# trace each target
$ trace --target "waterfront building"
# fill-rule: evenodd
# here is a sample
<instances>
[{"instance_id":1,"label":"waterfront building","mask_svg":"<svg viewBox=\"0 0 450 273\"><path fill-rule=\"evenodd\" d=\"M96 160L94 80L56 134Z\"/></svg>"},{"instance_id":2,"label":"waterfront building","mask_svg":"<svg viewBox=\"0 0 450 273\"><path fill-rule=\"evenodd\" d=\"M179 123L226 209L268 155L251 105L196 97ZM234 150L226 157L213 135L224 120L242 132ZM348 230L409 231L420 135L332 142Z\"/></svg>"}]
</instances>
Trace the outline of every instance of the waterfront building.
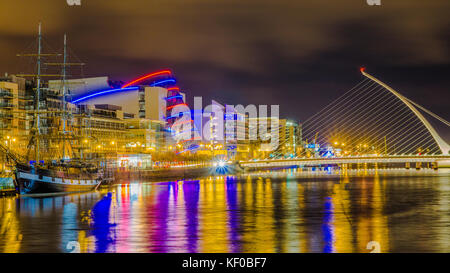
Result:
<instances>
[{"instance_id":1,"label":"waterfront building","mask_svg":"<svg viewBox=\"0 0 450 273\"><path fill-rule=\"evenodd\" d=\"M120 106L120 111L123 115L123 119L127 119L131 114L135 121L129 121L130 125L125 125L124 130L130 130L131 131L129 136L133 139L141 138L140 141L134 141L135 144L129 144L133 141L123 142L117 149L124 152L131 149L137 150L136 143L138 142L146 148L158 149L164 146L168 146L170 143L169 134L161 136L160 131L161 124L166 124L166 117L168 89L163 87L156 86L140 85L136 89L123 91L117 88L115 92L108 92L115 86L111 86L111 81L106 77L99 77L95 78L91 78L73 79L68 81L69 89L72 97L75 101L79 98L85 96L91 96L78 104L86 105L82 107L81 114L85 115L84 109L95 109L97 105L104 104ZM56 88L60 85L60 81L53 81L51 85ZM185 94L180 92L181 99L185 102ZM108 94L101 94L105 89ZM151 146L143 143L151 143ZM84 125L83 128L89 128ZM151 134L152 136L148 139Z\"/></svg>"},{"instance_id":2,"label":"waterfront building","mask_svg":"<svg viewBox=\"0 0 450 273\"><path fill-rule=\"evenodd\" d=\"M276 117L259 117L255 118L247 118L246 123L246 133L249 144L250 154L250 158L262 159L267 158L274 154L279 148L280 142L280 133L282 126L285 121ZM274 118L278 124L278 128L272 128L272 122ZM261 129L265 127L265 131L261 130ZM271 145L273 142L275 146Z\"/></svg>"},{"instance_id":3,"label":"waterfront building","mask_svg":"<svg viewBox=\"0 0 450 273\"><path fill-rule=\"evenodd\" d=\"M214 109L191 110L191 117L194 121L192 131L200 134L202 138L192 140L188 144L175 141L167 125L168 112L168 88L142 85L131 91L122 91L104 96L94 96L78 104L67 103L66 107L74 118L67 121L66 131L72 131L76 136L71 144L81 158L106 158L131 155L165 153L196 153L200 156L225 158L229 160L247 160L253 158L264 158L276 155L289 156L297 156L301 150L301 125L291 120L278 119L279 128L271 128L271 118L251 118L238 112L233 108L213 100L211 104ZM24 78L10 77L1 81L0 107L0 119L2 126L2 136L10 135L11 141L17 141L16 134L25 136L22 147L25 151L33 118L26 110L33 110L32 103L34 96L32 85L27 90ZM41 112L40 133L47 136L56 135L62 131L61 109L63 109L62 98L61 79L48 82L48 88L41 88L40 105ZM71 96L84 96L87 89L98 90L111 87L107 77L68 79L68 92ZM60 147L52 144L51 137L40 140L51 154L60 152ZM263 119L267 122L267 130L262 137L259 126ZM176 96L183 104L186 100L185 95L178 90ZM271 139L276 139L277 147L268 148ZM203 134L209 129L210 137L207 141ZM211 111L210 116L204 114ZM11 134L3 134L6 130ZM245 139L239 139L243 134ZM195 145L196 149L189 149Z\"/></svg>"},{"instance_id":4,"label":"waterfront building","mask_svg":"<svg viewBox=\"0 0 450 273\"><path fill-rule=\"evenodd\" d=\"M144 86L139 89L138 95L139 93L139 118L143 118L153 120L157 120L163 122L165 122L167 102L166 99L168 92L166 88L160 87L154 87ZM184 95L183 100L184 102Z\"/></svg>"},{"instance_id":5,"label":"waterfront building","mask_svg":"<svg viewBox=\"0 0 450 273\"><path fill-rule=\"evenodd\" d=\"M140 118L133 118L129 119L124 119L126 131L125 136L126 143L125 144L125 151L128 153L144 153L157 152L161 151L164 144L164 123L158 120L152 120Z\"/></svg>"},{"instance_id":6,"label":"waterfront building","mask_svg":"<svg viewBox=\"0 0 450 273\"><path fill-rule=\"evenodd\" d=\"M121 91L119 87L116 91L106 94L101 94L101 91L107 91L116 87L111 85L112 83L105 75L104 77L84 78L67 80L68 92L73 99L76 99L88 95L93 95L87 99L83 100L82 104L86 105L107 104L121 106L124 112L134 114L136 117L165 122L168 91L167 88L156 86L141 85L135 90L131 90ZM62 87L60 80L49 81L49 88L56 90L61 91ZM186 94L179 92L184 103Z\"/></svg>"},{"instance_id":7,"label":"waterfront building","mask_svg":"<svg viewBox=\"0 0 450 273\"><path fill-rule=\"evenodd\" d=\"M227 105L223 105L212 99L211 107L203 110L192 110L191 115L194 120L195 131L199 133L202 137L197 152L202 155L207 155L215 157L224 157L230 160L246 159L249 151L247 140L238 140L238 135L242 134L245 135L245 116L237 112L234 108Z\"/></svg>"},{"instance_id":8,"label":"waterfront building","mask_svg":"<svg viewBox=\"0 0 450 273\"><path fill-rule=\"evenodd\" d=\"M250 152L249 141L248 139L239 139L241 135L245 137L246 133L246 118L245 114L237 112L233 106L227 105L226 107L228 111L225 115L224 119L226 147L228 156L228 158L236 160L245 160L249 159Z\"/></svg>"},{"instance_id":9,"label":"waterfront building","mask_svg":"<svg viewBox=\"0 0 450 273\"><path fill-rule=\"evenodd\" d=\"M108 104L98 104L94 105L78 105L78 112L75 116L76 123L75 127L81 137L79 150L83 151L85 157L112 157L116 156L123 157L127 154L148 154L161 151L164 146L164 123L160 121L138 118L132 114L123 112L122 107Z\"/></svg>"},{"instance_id":10,"label":"waterfront building","mask_svg":"<svg viewBox=\"0 0 450 273\"><path fill-rule=\"evenodd\" d=\"M9 76L6 74L5 76L0 78L0 138L6 146L15 151L21 153L25 152L28 141L29 130L31 127L32 117L27 114L27 110L32 110L32 100L28 94L26 86L27 84L25 79L13 75Z\"/></svg>"},{"instance_id":11,"label":"waterfront building","mask_svg":"<svg viewBox=\"0 0 450 273\"><path fill-rule=\"evenodd\" d=\"M92 92L101 90L105 90L111 88L109 83L109 79L106 75L101 77L95 77L72 79L66 79L66 91L71 97L75 97ZM62 93L63 85L61 80L48 80L48 88Z\"/></svg>"},{"instance_id":12,"label":"waterfront building","mask_svg":"<svg viewBox=\"0 0 450 273\"><path fill-rule=\"evenodd\" d=\"M126 131L124 141L125 143L123 149L120 149L120 154L117 155L117 163L119 167L127 169L132 168L152 168L152 159L153 155L164 152L164 123L160 121L140 118L124 118Z\"/></svg>"},{"instance_id":13,"label":"waterfront building","mask_svg":"<svg viewBox=\"0 0 450 273\"><path fill-rule=\"evenodd\" d=\"M300 124L292 120L281 119L274 117L260 117L256 118L249 118L246 123L250 152L252 158L259 158L261 159L271 157L294 157L299 156L302 150L303 150L301 137L302 137ZM272 128L272 119L277 119L278 127L276 128ZM265 123L267 130L261 131L261 125ZM268 145L271 143L276 143L275 147Z\"/></svg>"},{"instance_id":14,"label":"waterfront building","mask_svg":"<svg viewBox=\"0 0 450 273\"><path fill-rule=\"evenodd\" d=\"M114 156L125 150L126 144L126 129L124 117L131 115L124 114L121 107L119 106L107 104L97 104L95 105L78 105L78 110L74 117L74 126L78 136L80 137L78 149L79 149L83 158L106 158Z\"/></svg>"},{"instance_id":15,"label":"waterfront building","mask_svg":"<svg viewBox=\"0 0 450 273\"><path fill-rule=\"evenodd\" d=\"M301 124L294 121L295 120L290 120L280 119L280 144L277 150L277 152L286 157L295 157L300 155L303 149L302 142L302 135Z\"/></svg>"}]
</instances>

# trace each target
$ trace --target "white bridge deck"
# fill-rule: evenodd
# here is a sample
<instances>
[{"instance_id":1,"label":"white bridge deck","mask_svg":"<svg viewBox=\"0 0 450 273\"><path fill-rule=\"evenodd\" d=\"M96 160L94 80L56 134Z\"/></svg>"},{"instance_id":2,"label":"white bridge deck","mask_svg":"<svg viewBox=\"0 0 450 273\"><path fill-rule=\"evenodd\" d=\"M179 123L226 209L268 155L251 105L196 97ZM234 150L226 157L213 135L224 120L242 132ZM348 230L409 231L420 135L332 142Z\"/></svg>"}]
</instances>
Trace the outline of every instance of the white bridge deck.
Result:
<instances>
[{"instance_id":1,"label":"white bridge deck","mask_svg":"<svg viewBox=\"0 0 450 273\"><path fill-rule=\"evenodd\" d=\"M398 155L400 156L362 156L356 157L312 158L275 159L254 161L241 161L240 164L243 167L257 168L270 167L282 167L298 165L299 166L314 166L332 164L332 165L345 164L372 163L396 163L439 162L446 162L450 161L450 155L421 155L423 156L416 155L405 156Z\"/></svg>"}]
</instances>

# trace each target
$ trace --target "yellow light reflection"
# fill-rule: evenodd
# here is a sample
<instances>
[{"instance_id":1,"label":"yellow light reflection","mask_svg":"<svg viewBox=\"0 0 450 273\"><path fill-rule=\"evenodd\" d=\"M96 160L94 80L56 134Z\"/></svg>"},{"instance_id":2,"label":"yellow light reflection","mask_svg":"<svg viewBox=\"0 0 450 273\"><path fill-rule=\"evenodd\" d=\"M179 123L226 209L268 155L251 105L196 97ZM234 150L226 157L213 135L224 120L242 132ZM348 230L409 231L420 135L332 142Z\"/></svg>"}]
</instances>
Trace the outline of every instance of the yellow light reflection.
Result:
<instances>
[{"instance_id":1,"label":"yellow light reflection","mask_svg":"<svg viewBox=\"0 0 450 273\"><path fill-rule=\"evenodd\" d=\"M345 187L349 182L348 176L341 177L341 182L337 184L334 184L333 189L332 201L334 210L333 224L334 236L333 246L333 250L338 253L344 253L353 252L354 250L352 242L353 235L352 231L351 220L349 217L350 211L350 195L348 191Z\"/></svg>"},{"instance_id":2,"label":"yellow light reflection","mask_svg":"<svg viewBox=\"0 0 450 273\"><path fill-rule=\"evenodd\" d=\"M252 213L245 214L245 216L242 220L246 229L242 237L243 241L245 242L242 247L242 252L247 252L266 253L275 252L275 242L276 244L274 225L273 199L272 190L272 182L268 179L264 182L260 177L253 183L250 176L245 183L244 190L245 194L241 196L241 203L245 211L251 211Z\"/></svg>"},{"instance_id":3,"label":"yellow light reflection","mask_svg":"<svg viewBox=\"0 0 450 273\"><path fill-rule=\"evenodd\" d=\"M200 180L200 198L199 203L205 204L199 210L200 219L199 223L202 240L200 243L200 252L228 252L228 227L222 223L227 223L226 203L225 186L223 180L219 179Z\"/></svg>"},{"instance_id":4,"label":"yellow light reflection","mask_svg":"<svg viewBox=\"0 0 450 273\"><path fill-rule=\"evenodd\" d=\"M22 235L20 232L19 224L15 213L16 207L14 198L1 198L0 205L1 220L0 223L0 234L3 238L3 249L1 249L2 253L19 253L22 239Z\"/></svg>"}]
</instances>

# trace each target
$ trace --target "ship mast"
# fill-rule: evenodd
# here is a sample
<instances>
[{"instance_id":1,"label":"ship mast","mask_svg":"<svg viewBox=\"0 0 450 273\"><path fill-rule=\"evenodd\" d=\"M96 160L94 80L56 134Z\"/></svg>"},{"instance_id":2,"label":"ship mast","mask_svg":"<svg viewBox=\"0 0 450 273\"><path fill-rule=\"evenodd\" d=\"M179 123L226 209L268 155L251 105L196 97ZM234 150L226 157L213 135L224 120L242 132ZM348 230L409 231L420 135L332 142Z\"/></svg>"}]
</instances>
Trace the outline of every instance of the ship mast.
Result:
<instances>
[{"instance_id":1,"label":"ship mast","mask_svg":"<svg viewBox=\"0 0 450 273\"><path fill-rule=\"evenodd\" d=\"M67 52L67 37L65 33L64 35L64 52L62 72L63 85L62 92L63 113L62 115L63 129L63 151L62 158L64 161L65 157L65 152L66 146L65 148L66 124L66 72Z\"/></svg>"},{"instance_id":2,"label":"ship mast","mask_svg":"<svg viewBox=\"0 0 450 273\"><path fill-rule=\"evenodd\" d=\"M37 57L37 74L18 74L15 76L22 77L35 77L37 86L36 87L36 92L34 98L34 107L33 111L34 121L32 133L32 137L30 140L29 146L34 142L35 157L35 161L39 162L40 158L39 154L40 146L40 133L41 135L40 126L40 96L42 88L41 87L41 77L50 77L59 76L61 75L43 74L41 73L42 57L47 56L59 56L62 54L48 54L42 53L42 24L43 23L39 22L38 35L38 50L37 54L33 53L17 54L18 57ZM27 156L28 159L28 153Z\"/></svg>"},{"instance_id":3,"label":"ship mast","mask_svg":"<svg viewBox=\"0 0 450 273\"><path fill-rule=\"evenodd\" d=\"M36 135L35 152L35 156L36 164L38 164L39 160L39 149L40 139L39 118L39 114L38 114L40 106L39 107L40 101L40 87L41 75L40 77L41 71L41 50L42 44L41 46L42 41L41 24L41 22L39 22L38 43L37 67L37 82L36 101L36 105L34 114L35 122L34 127L35 125Z\"/></svg>"},{"instance_id":4,"label":"ship mast","mask_svg":"<svg viewBox=\"0 0 450 273\"><path fill-rule=\"evenodd\" d=\"M35 150L35 159L38 163L40 159L39 151L40 149L40 137L41 133L40 128L40 114L62 112L62 134L63 144L62 159L65 159L66 155L66 146L67 124L68 114L66 97L67 91L66 84L67 86L67 66L82 66L86 64L82 63L68 63L67 39L67 35L64 33L64 46L63 63L56 62L42 63L42 57L51 56L60 56L63 54L42 53L42 39L43 41L41 26L41 22L39 22L38 43L38 50L37 54L16 54L20 57L31 56L37 56L37 74L18 74L19 77L36 77L37 85L35 97L34 117L33 132L33 136L30 140L29 145L34 142ZM40 111L40 99L41 91L46 88L41 87L41 77L61 77L62 83L62 101L63 107L62 111ZM49 66L62 66L61 74L42 74L41 68L42 64ZM80 82L72 82L75 84Z\"/></svg>"},{"instance_id":5,"label":"ship mast","mask_svg":"<svg viewBox=\"0 0 450 273\"><path fill-rule=\"evenodd\" d=\"M67 129L68 124L67 124L70 114L67 108L67 102L66 98L67 92L67 66L84 66L84 63L67 63L68 56L67 47L67 36L65 33L64 35L63 63L46 63L49 65L62 65L62 74L61 72L62 80L62 102L63 106L62 117L63 148L62 155L62 159L64 160L66 156L66 136L68 132ZM74 84L83 83L85 82L72 82Z\"/></svg>"},{"instance_id":6,"label":"ship mast","mask_svg":"<svg viewBox=\"0 0 450 273\"><path fill-rule=\"evenodd\" d=\"M61 76L62 86L61 90L62 92L62 113L61 117L62 123L62 138L63 142L62 153L62 159L65 160L66 158L66 150L67 146L66 144L67 138L67 134L71 131L67 131L68 125L68 120L71 115L70 114L67 105L67 101L66 97L68 92L67 87L68 83L67 82L67 67L74 66L84 66L86 63L69 63L68 60L67 36L65 33L64 35L63 59L63 63L46 63L46 65L57 66L61 66L62 68L60 76ZM85 83L83 82L70 82L72 84ZM69 141L69 147L71 146ZM70 153L71 149L69 152Z\"/></svg>"}]
</instances>

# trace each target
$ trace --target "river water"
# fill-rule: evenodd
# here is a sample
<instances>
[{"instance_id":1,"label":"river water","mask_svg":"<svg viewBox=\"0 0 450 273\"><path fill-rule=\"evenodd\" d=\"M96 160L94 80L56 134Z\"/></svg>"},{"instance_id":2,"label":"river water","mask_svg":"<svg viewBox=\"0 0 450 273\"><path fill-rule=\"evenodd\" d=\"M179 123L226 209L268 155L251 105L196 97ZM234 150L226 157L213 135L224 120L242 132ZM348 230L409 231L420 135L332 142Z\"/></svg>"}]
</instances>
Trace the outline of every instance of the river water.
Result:
<instances>
[{"instance_id":1,"label":"river water","mask_svg":"<svg viewBox=\"0 0 450 273\"><path fill-rule=\"evenodd\" d=\"M450 252L450 169L436 170L412 170L354 171L339 172L331 171L311 171L305 172L293 170L255 173L238 176L206 177L200 180L161 182L132 181L96 192L41 198L0 197L0 252L295 252Z\"/></svg>"}]
</instances>

